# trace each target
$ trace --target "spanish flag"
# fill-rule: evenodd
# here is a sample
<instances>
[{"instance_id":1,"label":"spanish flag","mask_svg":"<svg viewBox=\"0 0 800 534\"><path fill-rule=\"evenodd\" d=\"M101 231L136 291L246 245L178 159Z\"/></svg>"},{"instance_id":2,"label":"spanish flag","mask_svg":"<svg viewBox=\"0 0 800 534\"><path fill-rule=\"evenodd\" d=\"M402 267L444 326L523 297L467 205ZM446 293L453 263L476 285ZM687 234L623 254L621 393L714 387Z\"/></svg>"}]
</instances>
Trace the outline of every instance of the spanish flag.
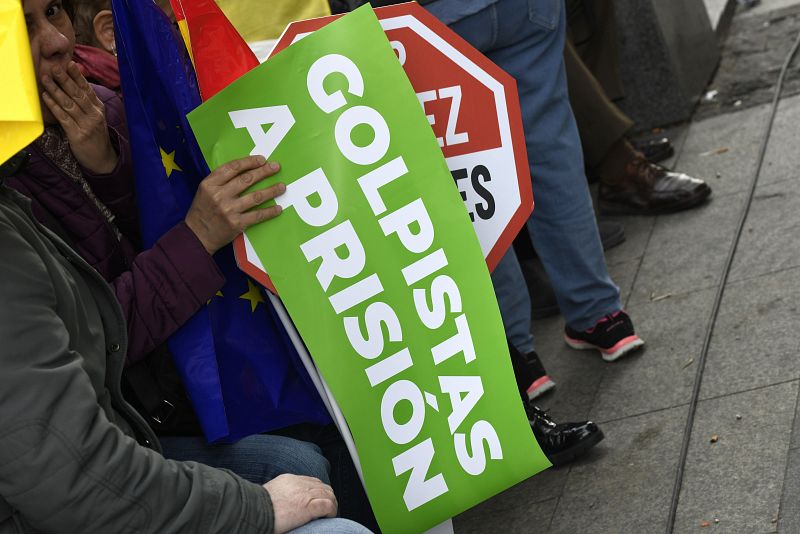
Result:
<instances>
[{"instance_id":1,"label":"spanish flag","mask_svg":"<svg viewBox=\"0 0 800 534\"><path fill-rule=\"evenodd\" d=\"M0 164L6 161L40 135L43 130L42 119L37 86L22 6L20 0L0 0L0 78L4 80L0 85Z\"/></svg>"},{"instance_id":2,"label":"spanish flag","mask_svg":"<svg viewBox=\"0 0 800 534\"><path fill-rule=\"evenodd\" d=\"M240 76L259 64L258 60L254 54L231 23L213 0L170 0L178 25L194 66L202 98L206 100L228 85Z\"/></svg>"},{"instance_id":3,"label":"spanish flag","mask_svg":"<svg viewBox=\"0 0 800 534\"><path fill-rule=\"evenodd\" d=\"M327 0L272 0L268 3L261 0L216 0L219 6L245 40L249 43L277 39L289 23L300 20L326 16L332 14Z\"/></svg>"}]
</instances>

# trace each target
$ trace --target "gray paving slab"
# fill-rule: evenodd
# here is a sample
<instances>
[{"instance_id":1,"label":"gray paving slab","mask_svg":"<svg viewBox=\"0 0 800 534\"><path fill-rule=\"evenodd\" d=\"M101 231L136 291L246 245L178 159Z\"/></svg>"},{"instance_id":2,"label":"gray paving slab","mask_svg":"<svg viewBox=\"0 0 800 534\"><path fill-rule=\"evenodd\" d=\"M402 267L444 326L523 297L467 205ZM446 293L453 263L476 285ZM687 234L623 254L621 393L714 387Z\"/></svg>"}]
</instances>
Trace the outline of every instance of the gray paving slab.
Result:
<instances>
[{"instance_id":1,"label":"gray paving slab","mask_svg":"<svg viewBox=\"0 0 800 534\"><path fill-rule=\"evenodd\" d=\"M521 508L529 508L557 497L561 494L566 483L569 472L569 468L550 468L514 486L464 513L467 519L482 515L492 515Z\"/></svg>"},{"instance_id":2,"label":"gray paving slab","mask_svg":"<svg viewBox=\"0 0 800 534\"><path fill-rule=\"evenodd\" d=\"M785 180L797 180L800 175L800 152L797 148L797 128L800 123L800 95L780 101L764 161L759 180L759 184L768 184Z\"/></svg>"},{"instance_id":3,"label":"gray paving slab","mask_svg":"<svg viewBox=\"0 0 800 534\"><path fill-rule=\"evenodd\" d=\"M658 218L632 292L630 304L646 302L664 295L683 293L716 286L734 234L733 228L739 216L744 196L739 194L716 198L706 205L692 210Z\"/></svg>"},{"instance_id":4,"label":"gray paving slab","mask_svg":"<svg viewBox=\"0 0 800 534\"><path fill-rule=\"evenodd\" d=\"M558 333L557 339L550 339L545 347L537 349L548 373L557 384L554 390L536 400L537 405L548 410L556 421L574 421L587 419L604 372L608 365L597 353L586 351L576 351L566 346L561 336L564 327L555 321L549 321L546 325L534 323L534 332L541 331L543 326Z\"/></svg>"},{"instance_id":5,"label":"gray paving slab","mask_svg":"<svg viewBox=\"0 0 800 534\"><path fill-rule=\"evenodd\" d=\"M628 310L635 322L636 330L646 342L646 348L643 353L610 364L603 377L589 417L599 421L612 420L687 403L690 397L705 328L714 294L713 289L678 295L667 299L631 306Z\"/></svg>"},{"instance_id":6,"label":"gray paving slab","mask_svg":"<svg viewBox=\"0 0 800 534\"><path fill-rule=\"evenodd\" d=\"M663 532L668 514L669 497L673 483L680 444L680 434L685 420L686 408L676 408L603 425L606 437L595 454L573 465L564 492L559 501L550 531L556 533L581 533L606 534Z\"/></svg>"},{"instance_id":7,"label":"gray paving slab","mask_svg":"<svg viewBox=\"0 0 800 534\"><path fill-rule=\"evenodd\" d=\"M777 533L781 534L795 534L800 532L800 449L793 449L789 451L784 479L783 496L782 494Z\"/></svg>"},{"instance_id":8,"label":"gray paving slab","mask_svg":"<svg viewBox=\"0 0 800 534\"><path fill-rule=\"evenodd\" d=\"M774 2L767 12L753 11L734 18L731 24L722 51L722 57L714 77L708 88L719 92L713 100L702 99L694 113L695 119L731 112L740 109L766 104L772 101L779 72L798 34L798 24L800 20L800 6L793 2L789 6L779 8ZM784 97L800 93L800 71L790 68L784 84Z\"/></svg>"},{"instance_id":9,"label":"gray paving slab","mask_svg":"<svg viewBox=\"0 0 800 534\"><path fill-rule=\"evenodd\" d=\"M800 395L797 402L795 409L795 416L792 430L791 435L790 448L795 449L800 448Z\"/></svg>"},{"instance_id":10,"label":"gray paving slab","mask_svg":"<svg viewBox=\"0 0 800 534\"><path fill-rule=\"evenodd\" d=\"M793 180L758 186L734 260L730 276L731 281L747 279L797 266L800 266L800 244L798 244L798 230L800 230L800 191L797 186L800 182Z\"/></svg>"},{"instance_id":11,"label":"gray paving slab","mask_svg":"<svg viewBox=\"0 0 800 534\"><path fill-rule=\"evenodd\" d=\"M777 517L790 441L790 432L798 390L798 382L793 382L701 402L698 406L677 516L675 532L696 532L703 521L720 520L720 532L768 532L776 529L773 520ZM718 441L712 443L714 435Z\"/></svg>"},{"instance_id":12,"label":"gray paving slab","mask_svg":"<svg viewBox=\"0 0 800 534\"><path fill-rule=\"evenodd\" d=\"M454 518L454 533L459 534L512 533L547 532L558 499L554 498L550 500L527 506L520 506L500 512L487 513L475 508Z\"/></svg>"},{"instance_id":13,"label":"gray paving slab","mask_svg":"<svg viewBox=\"0 0 800 534\"><path fill-rule=\"evenodd\" d=\"M727 285L711 344L701 391L701 398L708 398L800 378L800 359L798 355L800 340L796 334L800 302L800 267L795 269Z\"/></svg>"},{"instance_id":14,"label":"gray paving slab","mask_svg":"<svg viewBox=\"0 0 800 534\"><path fill-rule=\"evenodd\" d=\"M623 305L629 300L641 263L641 258L635 258L624 262L608 266L609 273L615 284L619 287L621 298Z\"/></svg>"},{"instance_id":15,"label":"gray paving slab","mask_svg":"<svg viewBox=\"0 0 800 534\"><path fill-rule=\"evenodd\" d=\"M634 259L640 259L644 254L654 225L657 217L640 217L607 217L608 220L617 222L623 225L625 232L626 240L621 244L605 252L607 265L612 266L622 263L626 263Z\"/></svg>"},{"instance_id":16,"label":"gray paving slab","mask_svg":"<svg viewBox=\"0 0 800 534\"><path fill-rule=\"evenodd\" d=\"M746 190L750 183L761 141L760 134L764 129L769 106L763 105L739 111L725 114L695 122L690 127L686 141L675 165L675 169L706 180L712 188L714 198L718 200L725 195Z\"/></svg>"}]
</instances>

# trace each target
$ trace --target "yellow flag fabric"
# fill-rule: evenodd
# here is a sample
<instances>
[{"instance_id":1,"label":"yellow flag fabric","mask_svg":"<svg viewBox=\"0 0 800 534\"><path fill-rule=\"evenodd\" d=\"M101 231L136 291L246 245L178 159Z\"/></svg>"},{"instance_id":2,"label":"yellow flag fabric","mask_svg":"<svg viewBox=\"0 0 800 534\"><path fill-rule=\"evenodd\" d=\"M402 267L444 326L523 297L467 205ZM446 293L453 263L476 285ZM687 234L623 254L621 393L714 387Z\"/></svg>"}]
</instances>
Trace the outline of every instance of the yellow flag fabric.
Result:
<instances>
[{"instance_id":1,"label":"yellow flag fabric","mask_svg":"<svg viewBox=\"0 0 800 534\"><path fill-rule=\"evenodd\" d=\"M187 23L185 19L181 19L176 21L185 45L192 63L194 66L194 60L189 33L188 27Z\"/></svg>"},{"instance_id":2,"label":"yellow flag fabric","mask_svg":"<svg viewBox=\"0 0 800 534\"><path fill-rule=\"evenodd\" d=\"M6 161L40 135L43 130L42 120L37 87L22 6L20 0L0 0L0 81L0 147L0 164Z\"/></svg>"},{"instance_id":3,"label":"yellow flag fabric","mask_svg":"<svg viewBox=\"0 0 800 534\"><path fill-rule=\"evenodd\" d=\"M216 0L219 6L237 30L248 43L278 38L288 24L294 21L331 15L328 0Z\"/></svg>"}]
</instances>

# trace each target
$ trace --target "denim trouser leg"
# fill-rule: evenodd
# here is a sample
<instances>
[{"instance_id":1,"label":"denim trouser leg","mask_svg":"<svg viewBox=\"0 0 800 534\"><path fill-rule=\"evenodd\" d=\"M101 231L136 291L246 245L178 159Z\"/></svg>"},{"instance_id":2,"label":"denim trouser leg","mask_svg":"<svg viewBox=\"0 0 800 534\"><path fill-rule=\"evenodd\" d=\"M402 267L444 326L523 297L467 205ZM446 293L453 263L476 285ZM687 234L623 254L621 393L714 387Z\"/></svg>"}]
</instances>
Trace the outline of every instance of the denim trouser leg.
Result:
<instances>
[{"instance_id":1,"label":"denim trouser leg","mask_svg":"<svg viewBox=\"0 0 800 534\"><path fill-rule=\"evenodd\" d=\"M507 338L521 354L528 354L534 350L534 340L531 331L531 302L526 283L513 247L511 247L502 258L491 275L494 289L498 302Z\"/></svg>"},{"instance_id":2,"label":"denim trouser leg","mask_svg":"<svg viewBox=\"0 0 800 534\"><path fill-rule=\"evenodd\" d=\"M315 477L330 485L329 474L330 466L317 445L282 436L268 435L252 435L233 444L209 445L202 437L160 437L164 458L181 461L195 461L214 467L226 469L253 483L263 484L284 473ZM369 530L350 520L339 518L316 520L290 532L298 534L370 534Z\"/></svg>"},{"instance_id":3,"label":"denim trouser leg","mask_svg":"<svg viewBox=\"0 0 800 534\"><path fill-rule=\"evenodd\" d=\"M164 458L182 461L194 461L214 467L226 469L253 483L263 484L280 475L286 473L315 477L329 485L329 464L316 445L286 437L261 434L250 436L232 444L220 444L210 445L201 437L160 437Z\"/></svg>"},{"instance_id":4,"label":"denim trouser leg","mask_svg":"<svg viewBox=\"0 0 800 534\"><path fill-rule=\"evenodd\" d=\"M338 518L325 518L313 521L296 529L289 531L289 534L371 534L370 530L355 522L346 519Z\"/></svg>"},{"instance_id":5,"label":"denim trouser leg","mask_svg":"<svg viewBox=\"0 0 800 534\"><path fill-rule=\"evenodd\" d=\"M495 4L450 25L455 31L516 79L518 87L534 193L535 210L527 225L534 245L553 285L562 313L570 327L581 330L591 327L603 316L621 308L619 291L608 275L584 171L580 141L568 99L563 57L565 31L564 0L501 0Z\"/></svg>"}]
</instances>

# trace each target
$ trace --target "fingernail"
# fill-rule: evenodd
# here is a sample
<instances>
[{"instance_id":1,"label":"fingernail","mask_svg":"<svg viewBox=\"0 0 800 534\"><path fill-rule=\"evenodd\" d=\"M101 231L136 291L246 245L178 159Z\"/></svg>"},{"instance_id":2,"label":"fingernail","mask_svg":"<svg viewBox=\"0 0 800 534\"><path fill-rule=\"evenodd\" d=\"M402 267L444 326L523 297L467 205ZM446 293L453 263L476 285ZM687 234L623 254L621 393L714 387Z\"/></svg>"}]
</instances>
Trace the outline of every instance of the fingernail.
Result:
<instances>
[{"instance_id":1,"label":"fingernail","mask_svg":"<svg viewBox=\"0 0 800 534\"><path fill-rule=\"evenodd\" d=\"M280 169L280 165L276 162L270 162L269 164L270 168L274 171L278 171Z\"/></svg>"},{"instance_id":2,"label":"fingernail","mask_svg":"<svg viewBox=\"0 0 800 534\"><path fill-rule=\"evenodd\" d=\"M277 190L279 195L284 193L286 190L286 186L284 183L281 183L277 184Z\"/></svg>"},{"instance_id":3,"label":"fingernail","mask_svg":"<svg viewBox=\"0 0 800 534\"><path fill-rule=\"evenodd\" d=\"M258 155L256 156L256 160L259 166L263 166L266 162L266 158L264 156Z\"/></svg>"}]
</instances>

